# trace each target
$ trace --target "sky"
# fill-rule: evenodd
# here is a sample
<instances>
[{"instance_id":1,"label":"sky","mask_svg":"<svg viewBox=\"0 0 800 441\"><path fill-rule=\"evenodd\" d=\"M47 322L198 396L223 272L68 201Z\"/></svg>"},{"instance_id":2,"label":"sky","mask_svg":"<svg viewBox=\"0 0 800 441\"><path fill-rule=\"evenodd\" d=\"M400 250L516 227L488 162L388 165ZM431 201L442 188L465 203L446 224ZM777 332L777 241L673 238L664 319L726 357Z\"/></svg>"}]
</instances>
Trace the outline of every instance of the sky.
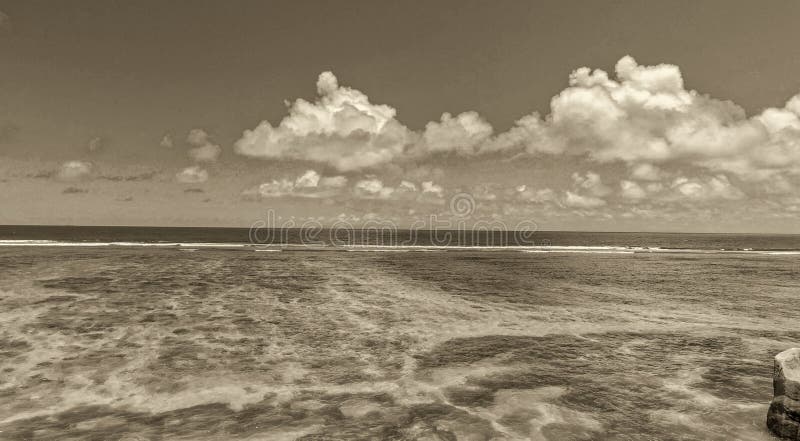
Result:
<instances>
[{"instance_id":1,"label":"sky","mask_svg":"<svg viewBox=\"0 0 800 441\"><path fill-rule=\"evenodd\" d=\"M60 1L0 1L0 224L248 226L273 215L282 222L358 223L380 221L405 227L445 219L512 227L524 223L548 230L800 233L800 26L800 1L698 1L346 1Z\"/></svg>"}]
</instances>

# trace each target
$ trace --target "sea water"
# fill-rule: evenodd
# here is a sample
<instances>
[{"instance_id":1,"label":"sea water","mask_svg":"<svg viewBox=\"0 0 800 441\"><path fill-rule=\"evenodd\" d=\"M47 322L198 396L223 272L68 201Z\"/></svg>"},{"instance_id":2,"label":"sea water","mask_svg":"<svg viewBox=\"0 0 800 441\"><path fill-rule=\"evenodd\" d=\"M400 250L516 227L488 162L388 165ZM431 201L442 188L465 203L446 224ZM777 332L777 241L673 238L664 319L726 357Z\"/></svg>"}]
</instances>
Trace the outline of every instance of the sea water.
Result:
<instances>
[{"instance_id":1,"label":"sea water","mask_svg":"<svg viewBox=\"0 0 800 441\"><path fill-rule=\"evenodd\" d=\"M130 246L153 241L94 233L95 237L4 237L0 251L0 439L255 440L275 439L576 440L769 440L764 420L771 396L772 356L785 348L800 345L800 256L791 253L796 236L700 236L704 247L677 235L670 244L644 234L571 242L524 249L421 247L378 247L385 252L335 252L340 248L279 248L274 252L257 252L247 247ZM162 238L161 243L188 243L184 237ZM23 245L35 240L57 240L42 246ZM75 246L116 241L127 245ZM217 243L238 244L223 234Z\"/></svg>"}]
</instances>

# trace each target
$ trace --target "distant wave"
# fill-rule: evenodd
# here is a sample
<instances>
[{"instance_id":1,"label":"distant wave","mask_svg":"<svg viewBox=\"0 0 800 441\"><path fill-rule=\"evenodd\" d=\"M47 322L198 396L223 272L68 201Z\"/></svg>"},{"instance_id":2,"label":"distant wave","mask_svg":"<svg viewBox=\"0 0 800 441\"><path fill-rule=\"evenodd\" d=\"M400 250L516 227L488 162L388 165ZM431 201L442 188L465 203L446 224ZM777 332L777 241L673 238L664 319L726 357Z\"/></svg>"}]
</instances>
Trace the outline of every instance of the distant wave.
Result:
<instances>
[{"instance_id":1,"label":"distant wave","mask_svg":"<svg viewBox=\"0 0 800 441\"><path fill-rule=\"evenodd\" d=\"M634 246L525 246L512 245L502 246L472 245L393 245L359 244L337 245L331 244L315 244L311 245L286 243L282 244L259 245L247 243L185 242L121 242L34 240L0 240L0 247L139 247L172 248L187 251L197 251L201 249L230 249L251 250L259 252L304 251L392 252L402 252L415 251L424 252L447 251L516 251L528 253L584 253L607 254L664 253L693 253L697 254L720 253L736 253L778 255L800 255L800 250L762 249L713 249Z\"/></svg>"}]
</instances>

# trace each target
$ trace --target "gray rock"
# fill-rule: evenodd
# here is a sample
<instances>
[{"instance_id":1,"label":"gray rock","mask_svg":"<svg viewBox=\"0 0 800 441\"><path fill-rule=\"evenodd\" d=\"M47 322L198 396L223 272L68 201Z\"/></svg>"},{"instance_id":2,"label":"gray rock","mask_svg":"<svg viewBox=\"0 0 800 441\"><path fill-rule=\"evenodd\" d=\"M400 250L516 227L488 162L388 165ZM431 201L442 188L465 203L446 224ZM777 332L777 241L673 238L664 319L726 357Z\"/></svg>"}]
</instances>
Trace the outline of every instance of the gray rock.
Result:
<instances>
[{"instance_id":1,"label":"gray rock","mask_svg":"<svg viewBox=\"0 0 800 441\"><path fill-rule=\"evenodd\" d=\"M776 436L793 441L800 441L800 348L793 348L780 353L775 358L773 382L774 392L774 397L769 409L767 417L767 426Z\"/></svg>"}]
</instances>

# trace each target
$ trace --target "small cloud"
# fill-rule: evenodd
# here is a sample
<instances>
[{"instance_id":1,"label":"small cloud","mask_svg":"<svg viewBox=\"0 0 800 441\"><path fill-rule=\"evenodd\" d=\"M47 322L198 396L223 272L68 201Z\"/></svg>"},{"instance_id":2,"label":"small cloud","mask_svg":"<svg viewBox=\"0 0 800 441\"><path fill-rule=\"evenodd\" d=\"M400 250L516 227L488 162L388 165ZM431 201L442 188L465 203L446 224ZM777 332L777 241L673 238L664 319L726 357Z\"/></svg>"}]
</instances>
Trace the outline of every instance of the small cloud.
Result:
<instances>
[{"instance_id":1,"label":"small cloud","mask_svg":"<svg viewBox=\"0 0 800 441\"><path fill-rule=\"evenodd\" d=\"M76 187L66 187L62 192L62 194L81 194L88 193L88 191L89 190Z\"/></svg>"},{"instance_id":2,"label":"small cloud","mask_svg":"<svg viewBox=\"0 0 800 441\"><path fill-rule=\"evenodd\" d=\"M587 190L594 196L602 197L611 193L611 189L604 184L598 174L588 170L585 175L581 175L578 173L573 173L572 178L576 187Z\"/></svg>"},{"instance_id":3,"label":"small cloud","mask_svg":"<svg viewBox=\"0 0 800 441\"><path fill-rule=\"evenodd\" d=\"M390 197L395 192L395 188L384 186L382 181L376 178L369 178L358 181L354 186L354 191L357 196L368 199L385 199Z\"/></svg>"},{"instance_id":4,"label":"small cloud","mask_svg":"<svg viewBox=\"0 0 800 441\"><path fill-rule=\"evenodd\" d=\"M646 197L646 192L638 183L631 181L625 180L620 181L621 192L623 199L634 200L634 201L642 199Z\"/></svg>"},{"instance_id":5,"label":"small cloud","mask_svg":"<svg viewBox=\"0 0 800 441\"><path fill-rule=\"evenodd\" d=\"M202 168L198 166L191 166L184 169L176 174L176 180L181 183L188 184L196 184L206 182L208 179L208 172Z\"/></svg>"},{"instance_id":6,"label":"small cloud","mask_svg":"<svg viewBox=\"0 0 800 441\"><path fill-rule=\"evenodd\" d=\"M78 180L88 177L92 172L93 167L92 163L78 160L64 162L60 167L56 175L58 179L67 181Z\"/></svg>"},{"instance_id":7,"label":"small cloud","mask_svg":"<svg viewBox=\"0 0 800 441\"><path fill-rule=\"evenodd\" d=\"M304 174L298 177L295 182L295 188L314 188L318 186L320 179L320 175L314 170L307 170Z\"/></svg>"},{"instance_id":8,"label":"small cloud","mask_svg":"<svg viewBox=\"0 0 800 441\"><path fill-rule=\"evenodd\" d=\"M439 197L443 197L444 191L443 187L439 185L433 183L433 181L426 181L422 183L422 193L430 193L435 195Z\"/></svg>"},{"instance_id":9,"label":"small cloud","mask_svg":"<svg viewBox=\"0 0 800 441\"><path fill-rule=\"evenodd\" d=\"M171 148L174 146L174 142L170 134L165 134L162 138L159 144L161 147L166 148Z\"/></svg>"},{"instance_id":10,"label":"small cloud","mask_svg":"<svg viewBox=\"0 0 800 441\"><path fill-rule=\"evenodd\" d=\"M189 150L189 157L196 162L215 162L219 157L222 150L220 146L213 143L208 133L202 129L192 129L187 136L186 141L188 144L195 147Z\"/></svg>"},{"instance_id":11,"label":"small cloud","mask_svg":"<svg viewBox=\"0 0 800 441\"><path fill-rule=\"evenodd\" d=\"M572 208L580 208L584 209L597 208L606 205L606 202L602 199L596 197L588 196L584 196L567 190L564 202L565 205Z\"/></svg>"},{"instance_id":12,"label":"small cloud","mask_svg":"<svg viewBox=\"0 0 800 441\"><path fill-rule=\"evenodd\" d=\"M219 157L221 153L221 149L218 145L212 144L209 144L194 148L189 151L189 156L193 161L198 162L215 162Z\"/></svg>"}]
</instances>

